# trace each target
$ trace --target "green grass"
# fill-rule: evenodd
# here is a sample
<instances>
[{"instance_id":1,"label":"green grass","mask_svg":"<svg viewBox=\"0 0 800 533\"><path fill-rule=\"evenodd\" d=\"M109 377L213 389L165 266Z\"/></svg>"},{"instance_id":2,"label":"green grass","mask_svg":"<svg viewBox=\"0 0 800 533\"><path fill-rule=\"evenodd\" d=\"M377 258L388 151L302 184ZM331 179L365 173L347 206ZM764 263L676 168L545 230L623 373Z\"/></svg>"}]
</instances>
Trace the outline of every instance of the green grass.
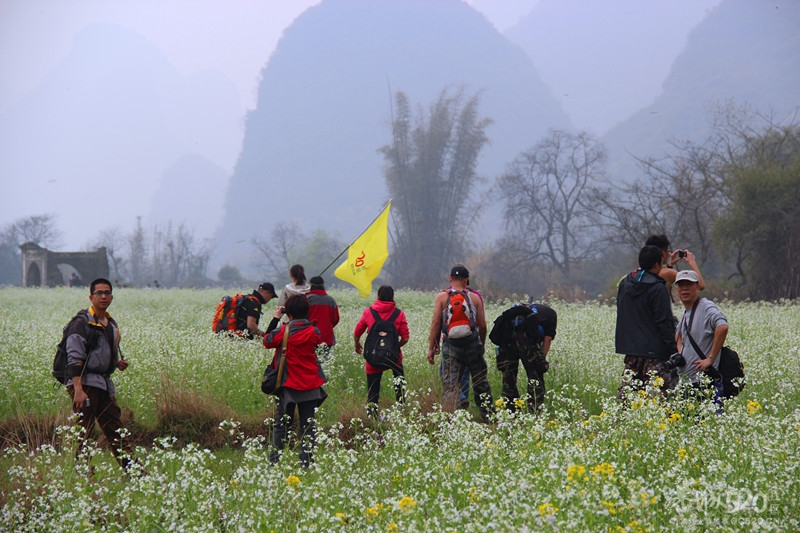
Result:
<instances>
[{"instance_id":1,"label":"green grass","mask_svg":"<svg viewBox=\"0 0 800 533\"><path fill-rule=\"evenodd\" d=\"M0 422L31 428L41 419L60 429L50 443L32 449L23 442L6 448L0 460L0 531L229 531L681 531L800 530L800 415L797 385L800 381L800 305L717 302L730 321L729 344L741 354L749 381L743 393L725 406L726 415L716 416L707 404L636 397L626 411L615 400L623 362L613 351L614 307L551 302L559 314L558 334L551 349L545 411L539 416L501 412L489 427L475 422L476 413L443 414L434 402L441 396L437 368L425 360L433 294L399 291L395 297L408 316L412 339L403 351L411 398L403 408L393 408L391 385L384 377L382 421L364 422L365 381L362 360L352 352L351 330L367 303L350 291L332 292L342 311L334 357L327 366L329 398L319 411L319 448L313 469L301 470L294 451L287 452L279 465L269 468L265 443L272 408L257 386L269 354L256 342L221 339L210 333L211 315L222 291L117 289L111 311L120 324L130 368L116 378L121 406L135 415L135 429L151 437L147 447L136 451L149 475L126 477L104 449L93 449L93 477L75 459L73 430L64 424L70 407L64 387L54 388L49 371L61 328L78 309L89 304L84 289L0 289L0 391ZM499 392L499 375L489 353L490 379L495 398ZM216 443L213 449L187 443L189 434ZM486 304L490 321L506 306L502 303ZM182 434L179 440L166 435L171 429Z\"/></svg>"}]
</instances>

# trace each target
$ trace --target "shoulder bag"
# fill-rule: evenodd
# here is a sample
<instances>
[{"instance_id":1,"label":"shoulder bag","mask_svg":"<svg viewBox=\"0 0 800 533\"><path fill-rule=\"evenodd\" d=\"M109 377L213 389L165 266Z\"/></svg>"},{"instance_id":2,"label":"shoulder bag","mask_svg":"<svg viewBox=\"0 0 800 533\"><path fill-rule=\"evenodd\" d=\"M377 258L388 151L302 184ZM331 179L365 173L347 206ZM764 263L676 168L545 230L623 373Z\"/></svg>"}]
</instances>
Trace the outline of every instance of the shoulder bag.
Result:
<instances>
[{"instance_id":1,"label":"shoulder bag","mask_svg":"<svg viewBox=\"0 0 800 533\"><path fill-rule=\"evenodd\" d=\"M744 388L746 381L743 365L737 352L727 346L723 346L720 351L719 357L720 359L718 372L723 385L723 397L727 398L731 398L737 395ZM699 298L692 307L692 312L688 326L685 325L686 331L693 348L701 359L706 359L705 355L691 335L690 329L693 322L694 316Z\"/></svg>"},{"instance_id":2,"label":"shoulder bag","mask_svg":"<svg viewBox=\"0 0 800 533\"><path fill-rule=\"evenodd\" d=\"M261 388L262 392L269 395L277 395L281 387L286 361L286 353L288 344L289 330L289 324L284 324L284 333L281 350L276 354L274 359L265 369L262 381ZM278 358L278 364L275 363Z\"/></svg>"}]
</instances>

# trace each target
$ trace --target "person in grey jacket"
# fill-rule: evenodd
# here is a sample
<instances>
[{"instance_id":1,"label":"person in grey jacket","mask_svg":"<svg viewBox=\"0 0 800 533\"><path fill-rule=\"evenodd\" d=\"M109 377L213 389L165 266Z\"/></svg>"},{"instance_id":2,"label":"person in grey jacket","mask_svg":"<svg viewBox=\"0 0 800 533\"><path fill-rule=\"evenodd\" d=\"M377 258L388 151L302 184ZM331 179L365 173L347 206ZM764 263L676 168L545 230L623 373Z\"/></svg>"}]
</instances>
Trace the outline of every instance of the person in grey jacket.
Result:
<instances>
[{"instance_id":1,"label":"person in grey jacket","mask_svg":"<svg viewBox=\"0 0 800 533\"><path fill-rule=\"evenodd\" d=\"M667 290L665 280L659 276L662 266L662 252L657 246L647 245L640 250L639 263L640 268L625 276L619 283L617 301L617 315L615 341L616 352L625 355L625 368L619 393L622 399L627 388L638 389L649 383L652 374L662 379L658 382L663 393L677 385L677 373L666 368L663 363L669 359L671 355L677 352L674 323L670 296Z\"/></svg>"},{"instance_id":2,"label":"person in grey jacket","mask_svg":"<svg viewBox=\"0 0 800 533\"><path fill-rule=\"evenodd\" d=\"M129 450L123 446L119 430L123 428L121 421L121 410L116 401L116 390L110 375L116 370L124 371L128 366L128 362L120 357L119 346L120 335L118 325L107 311L113 299L111 282L100 277L90 284L90 306L87 314L80 313L86 318L72 321L68 328L66 340L67 362L67 390L72 399L72 411L80 415L77 422L85 429L77 451L79 456L87 439L93 432L96 421L111 446L112 452L121 466L127 470L131 463Z\"/></svg>"}]
</instances>

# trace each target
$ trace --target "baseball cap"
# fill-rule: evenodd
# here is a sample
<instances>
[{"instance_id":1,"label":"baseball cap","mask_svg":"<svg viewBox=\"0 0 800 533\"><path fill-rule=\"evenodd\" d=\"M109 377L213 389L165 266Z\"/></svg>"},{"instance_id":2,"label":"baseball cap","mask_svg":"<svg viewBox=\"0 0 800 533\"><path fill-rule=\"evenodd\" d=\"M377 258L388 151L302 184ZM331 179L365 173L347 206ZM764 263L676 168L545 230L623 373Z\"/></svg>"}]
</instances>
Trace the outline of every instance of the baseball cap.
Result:
<instances>
[{"instance_id":1,"label":"baseball cap","mask_svg":"<svg viewBox=\"0 0 800 533\"><path fill-rule=\"evenodd\" d=\"M273 284L266 282L259 285L258 289L268 291L272 293L273 297L277 297Z\"/></svg>"},{"instance_id":2,"label":"baseball cap","mask_svg":"<svg viewBox=\"0 0 800 533\"><path fill-rule=\"evenodd\" d=\"M469 278L469 272L465 266L458 264L451 269L450 276L457 279L465 279Z\"/></svg>"},{"instance_id":3,"label":"baseball cap","mask_svg":"<svg viewBox=\"0 0 800 533\"><path fill-rule=\"evenodd\" d=\"M696 283L699 283L699 279L696 272L693 270L683 270L677 273L675 282L677 283L681 281L688 281Z\"/></svg>"}]
</instances>

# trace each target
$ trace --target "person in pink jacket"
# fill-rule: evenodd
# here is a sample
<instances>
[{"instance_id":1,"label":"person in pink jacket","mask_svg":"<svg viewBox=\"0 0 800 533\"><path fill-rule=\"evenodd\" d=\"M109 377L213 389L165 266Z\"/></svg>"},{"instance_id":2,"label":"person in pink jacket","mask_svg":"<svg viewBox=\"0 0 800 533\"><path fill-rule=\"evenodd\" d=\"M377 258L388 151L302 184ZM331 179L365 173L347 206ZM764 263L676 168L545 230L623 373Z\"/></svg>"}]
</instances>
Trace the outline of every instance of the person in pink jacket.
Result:
<instances>
[{"instance_id":1,"label":"person in pink jacket","mask_svg":"<svg viewBox=\"0 0 800 533\"><path fill-rule=\"evenodd\" d=\"M375 310L382 320L387 320L394 312L397 307L394 301L394 291L391 286L385 285L378 288L377 299L374 304L364 310L360 319L356 325L353 333L355 350L360 356L363 352L363 347L361 343L361 336L372 327L375 322L371 309ZM365 360L365 368L367 379L367 411L372 416L376 416L379 398L382 375L385 369L376 368ZM401 349L398 364L392 368L396 400L400 402L404 402L405 384L404 371L402 363L403 358ZM404 313L401 309L394 322L394 326L399 336L399 343L401 347L407 343L409 338L409 332L407 320Z\"/></svg>"},{"instance_id":2,"label":"person in pink jacket","mask_svg":"<svg viewBox=\"0 0 800 533\"><path fill-rule=\"evenodd\" d=\"M316 443L315 434L315 412L328 395L321 386L327 381L317 358L315 350L317 345L323 342L318 328L308 320L309 305L305 294L291 295L283 306L276 313L284 312L289 321L272 330L264 336L263 343L266 348L280 350L283 342L284 329L288 328L289 333L286 351L286 366L282 381L282 385L278 392L278 401L275 416L275 421L269 458L272 463L277 463L285 445L287 429L291 427L294 414L296 408L299 415L300 439L300 459L303 466L309 466L313 460L313 452Z\"/></svg>"}]
</instances>

